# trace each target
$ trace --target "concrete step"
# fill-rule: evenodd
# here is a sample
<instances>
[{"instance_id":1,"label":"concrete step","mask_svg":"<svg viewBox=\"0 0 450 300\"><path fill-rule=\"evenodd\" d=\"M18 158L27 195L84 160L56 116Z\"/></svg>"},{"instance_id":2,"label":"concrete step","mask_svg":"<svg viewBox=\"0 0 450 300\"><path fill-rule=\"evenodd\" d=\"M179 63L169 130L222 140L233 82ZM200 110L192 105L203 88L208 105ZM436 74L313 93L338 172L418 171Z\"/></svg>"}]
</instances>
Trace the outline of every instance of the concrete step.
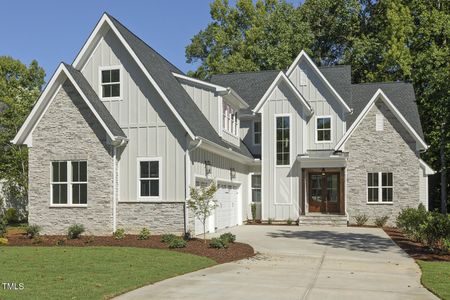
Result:
<instances>
[{"instance_id":1,"label":"concrete step","mask_svg":"<svg viewBox=\"0 0 450 300\"><path fill-rule=\"evenodd\" d=\"M347 226L347 217L343 215L332 215L318 214L316 215L312 215L300 216L299 221L299 225L319 225L340 226Z\"/></svg>"}]
</instances>

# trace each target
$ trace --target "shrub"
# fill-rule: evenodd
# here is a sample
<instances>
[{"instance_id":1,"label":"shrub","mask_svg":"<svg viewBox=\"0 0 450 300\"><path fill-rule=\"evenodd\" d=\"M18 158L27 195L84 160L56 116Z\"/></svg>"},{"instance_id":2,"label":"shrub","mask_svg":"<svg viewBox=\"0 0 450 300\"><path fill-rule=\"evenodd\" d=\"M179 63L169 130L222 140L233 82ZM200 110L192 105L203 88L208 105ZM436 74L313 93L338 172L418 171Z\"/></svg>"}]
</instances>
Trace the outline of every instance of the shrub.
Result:
<instances>
[{"instance_id":1,"label":"shrub","mask_svg":"<svg viewBox=\"0 0 450 300\"><path fill-rule=\"evenodd\" d=\"M125 235L125 230L122 228L118 229L115 229L117 230L113 233L113 237L117 240L121 240L124 239Z\"/></svg>"},{"instance_id":2,"label":"shrub","mask_svg":"<svg viewBox=\"0 0 450 300\"><path fill-rule=\"evenodd\" d=\"M420 229L421 224L425 223L427 216L427 212L424 206L420 204L417 209L413 208L408 208L401 211L397 217L396 222L397 227L400 228L407 237L415 241L422 241L422 233Z\"/></svg>"},{"instance_id":3,"label":"shrub","mask_svg":"<svg viewBox=\"0 0 450 300\"><path fill-rule=\"evenodd\" d=\"M364 214L360 215L357 215L354 217L356 222L357 227L358 226L362 226L366 224L368 220L368 216L367 216Z\"/></svg>"},{"instance_id":4,"label":"shrub","mask_svg":"<svg viewBox=\"0 0 450 300\"><path fill-rule=\"evenodd\" d=\"M85 230L84 226L80 224L73 224L75 225L71 225L68 230L68 235L67 235L69 239L75 239L79 237Z\"/></svg>"},{"instance_id":5,"label":"shrub","mask_svg":"<svg viewBox=\"0 0 450 300\"><path fill-rule=\"evenodd\" d=\"M220 235L219 239L226 243L226 244L230 243L234 243L236 239L236 236L233 234L229 232L227 233L223 233L225 234Z\"/></svg>"},{"instance_id":6,"label":"shrub","mask_svg":"<svg viewBox=\"0 0 450 300\"><path fill-rule=\"evenodd\" d=\"M438 247L443 246L443 240L450 237L450 220L448 216L437 212L431 212L426 214L427 215L424 223L420 224L419 233L421 238L423 242L433 249L440 248Z\"/></svg>"},{"instance_id":7,"label":"shrub","mask_svg":"<svg viewBox=\"0 0 450 300\"><path fill-rule=\"evenodd\" d=\"M5 218L0 215L0 238L5 236L7 231L7 223L6 218Z\"/></svg>"},{"instance_id":8,"label":"shrub","mask_svg":"<svg viewBox=\"0 0 450 300\"><path fill-rule=\"evenodd\" d=\"M61 246L65 245L66 241L66 239L64 238L60 239L59 238L56 242L56 246Z\"/></svg>"},{"instance_id":9,"label":"shrub","mask_svg":"<svg viewBox=\"0 0 450 300\"><path fill-rule=\"evenodd\" d=\"M140 232L138 236L138 240L146 240L150 238L150 230L146 228L142 228L142 230Z\"/></svg>"},{"instance_id":10,"label":"shrub","mask_svg":"<svg viewBox=\"0 0 450 300\"><path fill-rule=\"evenodd\" d=\"M8 208L5 213L4 216L5 219L8 224L14 224L19 222L19 220L17 212L15 208Z\"/></svg>"},{"instance_id":11,"label":"shrub","mask_svg":"<svg viewBox=\"0 0 450 300\"><path fill-rule=\"evenodd\" d=\"M168 247L172 249L177 248L182 248L186 247L187 242L181 238L180 237L176 237L169 242Z\"/></svg>"},{"instance_id":12,"label":"shrub","mask_svg":"<svg viewBox=\"0 0 450 300\"><path fill-rule=\"evenodd\" d=\"M386 215L384 216L376 217L374 222L377 227L384 227L386 224L389 218L390 217Z\"/></svg>"},{"instance_id":13,"label":"shrub","mask_svg":"<svg viewBox=\"0 0 450 300\"><path fill-rule=\"evenodd\" d=\"M268 223L270 226L273 222L273 219L271 218L268 219Z\"/></svg>"},{"instance_id":14,"label":"shrub","mask_svg":"<svg viewBox=\"0 0 450 300\"><path fill-rule=\"evenodd\" d=\"M38 244L42 243L43 240L42 237L41 237L39 235L35 236L32 240L32 244Z\"/></svg>"},{"instance_id":15,"label":"shrub","mask_svg":"<svg viewBox=\"0 0 450 300\"><path fill-rule=\"evenodd\" d=\"M165 243L169 243L173 240L177 238L177 236L173 234L163 234L161 237L161 242Z\"/></svg>"},{"instance_id":16,"label":"shrub","mask_svg":"<svg viewBox=\"0 0 450 300\"><path fill-rule=\"evenodd\" d=\"M39 236L41 228L37 225L28 225L25 229L27 237L31 239L35 238L35 237Z\"/></svg>"},{"instance_id":17,"label":"shrub","mask_svg":"<svg viewBox=\"0 0 450 300\"><path fill-rule=\"evenodd\" d=\"M256 221L256 212L257 208L256 203L252 203L251 205L251 209L252 219L254 221Z\"/></svg>"},{"instance_id":18,"label":"shrub","mask_svg":"<svg viewBox=\"0 0 450 300\"><path fill-rule=\"evenodd\" d=\"M292 219L288 218L287 221L287 225L292 225L293 221Z\"/></svg>"},{"instance_id":19,"label":"shrub","mask_svg":"<svg viewBox=\"0 0 450 300\"><path fill-rule=\"evenodd\" d=\"M219 249L228 248L228 243L225 241L219 238L214 238L210 241L209 245L212 249L213 248Z\"/></svg>"},{"instance_id":20,"label":"shrub","mask_svg":"<svg viewBox=\"0 0 450 300\"><path fill-rule=\"evenodd\" d=\"M5 238L0 237L0 245L7 245L8 244L8 240L9 239Z\"/></svg>"},{"instance_id":21,"label":"shrub","mask_svg":"<svg viewBox=\"0 0 450 300\"><path fill-rule=\"evenodd\" d=\"M445 237L442 241L442 250L446 252L450 252L450 237L446 238Z\"/></svg>"}]
</instances>

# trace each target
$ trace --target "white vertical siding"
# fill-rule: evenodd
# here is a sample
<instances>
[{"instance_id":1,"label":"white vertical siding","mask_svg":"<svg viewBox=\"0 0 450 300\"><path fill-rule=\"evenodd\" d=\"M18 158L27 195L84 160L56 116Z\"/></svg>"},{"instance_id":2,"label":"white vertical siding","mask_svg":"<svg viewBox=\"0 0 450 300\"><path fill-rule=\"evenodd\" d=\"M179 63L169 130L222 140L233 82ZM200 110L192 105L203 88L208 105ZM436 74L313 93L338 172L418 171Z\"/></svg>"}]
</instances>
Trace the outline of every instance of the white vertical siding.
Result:
<instances>
[{"instance_id":1,"label":"white vertical siding","mask_svg":"<svg viewBox=\"0 0 450 300\"><path fill-rule=\"evenodd\" d=\"M185 197L184 180L185 175L184 156L186 145L185 131L170 111L162 99L147 79L113 32L109 31L99 43L92 54L90 58L82 69L82 73L91 84L94 90L99 94L99 67L122 65L123 93L121 100L104 101L105 105L122 128L129 139L129 143L119 154L119 169L120 201L137 201L137 157L162 157L162 182L161 201L184 201Z\"/></svg>"},{"instance_id":2,"label":"white vertical siding","mask_svg":"<svg viewBox=\"0 0 450 300\"><path fill-rule=\"evenodd\" d=\"M258 115L252 118L248 119L241 120L240 132L240 136L242 140L243 140L245 144L253 154L260 155L261 153L261 145L254 145L253 136L254 132L253 127L253 122L256 120L261 120L261 117L259 113Z\"/></svg>"}]
</instances>

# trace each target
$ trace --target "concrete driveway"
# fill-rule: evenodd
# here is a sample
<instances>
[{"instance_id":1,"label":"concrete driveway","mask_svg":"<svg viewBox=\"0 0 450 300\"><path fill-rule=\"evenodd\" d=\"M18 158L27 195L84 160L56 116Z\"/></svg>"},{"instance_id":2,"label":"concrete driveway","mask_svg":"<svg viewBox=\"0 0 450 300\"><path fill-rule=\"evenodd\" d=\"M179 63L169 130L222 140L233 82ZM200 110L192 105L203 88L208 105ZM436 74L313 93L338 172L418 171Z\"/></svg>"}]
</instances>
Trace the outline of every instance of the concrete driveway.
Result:
<instances>
[{"instance_id":1,"label":"concrete driveway","mask_svg":"<svg viewBox=\"0 0 450 300\"><path fill-rule=\"evenodd\" d=\"M246 225L227 230L237 235L237 240L248 243L258 251L258 255L251 259L220 265L167 280L141 288L121 296L116 299L292 299L438 299L420 284L420 269L382 230L373 228L302 226L256 226Z\"/></svg>"}]
</instances>

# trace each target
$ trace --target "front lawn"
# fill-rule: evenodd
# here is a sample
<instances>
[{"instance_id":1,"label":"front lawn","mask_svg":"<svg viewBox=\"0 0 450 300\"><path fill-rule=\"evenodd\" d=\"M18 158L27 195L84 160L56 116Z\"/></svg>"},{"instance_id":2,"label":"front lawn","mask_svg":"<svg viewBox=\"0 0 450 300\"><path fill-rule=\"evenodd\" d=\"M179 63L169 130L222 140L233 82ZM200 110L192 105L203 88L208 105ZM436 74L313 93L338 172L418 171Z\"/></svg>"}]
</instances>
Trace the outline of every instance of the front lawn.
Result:
<instances>
[{"instance_id":1,"label":"front lawn","mask_svg":"<svg viewBox=\"0 0 450 300\"><path fill-rule=\"evenodd\" d=\"M422 272L422 279L421 277L422 284L442 299L450 300L450 262L443 262L435 261L431 262L423 261L418 260L417 262L421 268Z\"/></svg>"},{"instance_id":2,"label":"front lawn","mask_svg":"<svg viewBox=\"0 0 450 300\"><path fill-rule=\"evenodd\" d=\"M165 279L214 265L214 261L205 257L165 250L138 248L116 247L0 247L0 283L24 283L24 289L15 291L3 289L3 285L0 286L0 298L5 300L12 299L104 299L149 284Z\"/></svg>"}]
</instances>

